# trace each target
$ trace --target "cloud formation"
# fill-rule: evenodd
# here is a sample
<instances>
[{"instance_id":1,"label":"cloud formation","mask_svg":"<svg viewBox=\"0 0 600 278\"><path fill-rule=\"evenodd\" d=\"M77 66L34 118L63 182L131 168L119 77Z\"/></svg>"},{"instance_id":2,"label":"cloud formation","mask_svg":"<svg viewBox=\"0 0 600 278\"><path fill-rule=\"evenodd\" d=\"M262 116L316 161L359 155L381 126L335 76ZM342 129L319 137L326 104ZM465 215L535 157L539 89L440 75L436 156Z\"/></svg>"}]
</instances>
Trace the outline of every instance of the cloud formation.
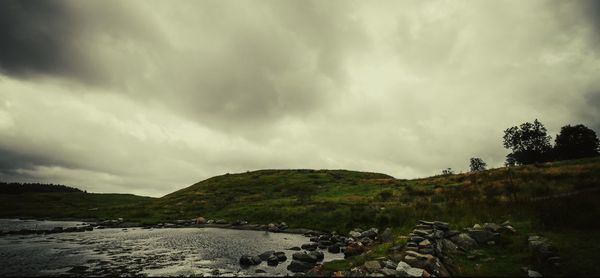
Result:
<instances>
[{"instance_id":1,"label":"cloud formation","mask_svg":"<svg viewBox=\"0 0 600 278\"><path fill-rule=\"evenodd\" d=\"M595 2L505 1L500 2L426 1L383 1L372 3L348 1L177 1L1 1L0 9L0 179L64 183L97 192L131 192L156 197L217 174L266 168L339 168L383 172L403 179L433 175L448 167L466 171L469 157L480 156L492 166L501 166L507 151L502 149L501 138L503 129L538 117L554 135L562 125L581 123L600 130L599 93L598 6Z\"/></svg>"}]
</instances>

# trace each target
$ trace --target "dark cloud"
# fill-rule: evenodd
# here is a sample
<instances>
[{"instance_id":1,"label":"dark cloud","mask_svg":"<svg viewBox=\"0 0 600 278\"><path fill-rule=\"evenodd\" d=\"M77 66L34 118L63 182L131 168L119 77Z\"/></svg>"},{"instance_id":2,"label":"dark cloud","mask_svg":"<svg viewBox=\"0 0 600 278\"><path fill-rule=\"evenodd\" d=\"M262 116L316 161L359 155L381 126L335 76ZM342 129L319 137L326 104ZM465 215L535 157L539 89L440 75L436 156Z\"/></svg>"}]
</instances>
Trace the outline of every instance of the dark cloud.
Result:
<instances>
[{"instance_id":1,"label":"dark cloud","mask_svg":"<svg viewBox=\"0 0 600 278\"><path fill-rule=\"evenodd\" d=\"M78 33L77 27L81 26L65 1L52 0L46 1L28 1L8 0L0 2L0 37L2 41L0 45L0 70L6 74L21 77L28 77L42 74L76 76L88 79L91 74L90 69L83 65L84 56L75 46L74 40Z\"/></svg>"}]
</instances>

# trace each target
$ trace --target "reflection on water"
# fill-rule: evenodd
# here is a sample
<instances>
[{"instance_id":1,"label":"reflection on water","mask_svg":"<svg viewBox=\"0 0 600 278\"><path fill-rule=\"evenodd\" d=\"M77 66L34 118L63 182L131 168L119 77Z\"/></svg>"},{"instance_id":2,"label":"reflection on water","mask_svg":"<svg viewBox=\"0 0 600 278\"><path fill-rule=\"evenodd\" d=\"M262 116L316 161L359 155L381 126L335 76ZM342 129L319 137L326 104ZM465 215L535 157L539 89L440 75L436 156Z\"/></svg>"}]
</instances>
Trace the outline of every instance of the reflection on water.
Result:
<instances>
[{"instance_id":1,"label":"reflection on water","mask_svg":"<svg viewBox=\"0 0 600 278\"><path fill-rule=\"evenodd\" d=\"M0 276L46 276L50 275L95 276L128 276L132 275L163 276L185 276L205 274L227 276L258 275L254 272L258 269L267 271L266 275L282 275L291 274L286 269L294 251L284 250L305 243L309 240L302 235L208 228L151 229L132 228L128 229L107 229L78 233L65 233L46 235L8 236L0 237ZM268 250L284 251L288 257L287 261L275 267L267 266L265 261L259 266L242 269L238 263L239 257L246 254L257 255ZM325 260L340 259L344 255L325 253Z\"/></svg>"}]
</instances>

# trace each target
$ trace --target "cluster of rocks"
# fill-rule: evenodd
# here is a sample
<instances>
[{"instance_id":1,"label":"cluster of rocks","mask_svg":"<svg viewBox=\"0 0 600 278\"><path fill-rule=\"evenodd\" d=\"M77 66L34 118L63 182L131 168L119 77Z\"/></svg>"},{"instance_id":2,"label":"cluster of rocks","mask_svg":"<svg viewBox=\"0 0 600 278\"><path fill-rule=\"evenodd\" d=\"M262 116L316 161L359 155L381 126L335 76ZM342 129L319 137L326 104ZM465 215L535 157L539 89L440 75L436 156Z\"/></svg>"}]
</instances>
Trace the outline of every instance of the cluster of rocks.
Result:
<instances>
[{"instance_id":1,"label":"cluster of rocks","mask_svg":"<svg viewBox=\"0 0 600 278\"><path fill-rule=\"evenodd\" d=\"M534 259L537 264L537 266L541 268L543 273L558 273L561 265L561 258L558 254L558 250L547 238L537 235L533 235L528 237L528 245ZM529 273L531 277L532 270L528 270L528 275ZM536 276L535 274L532 276Z\"/></svg>"},{"instance_id":2,"label":"cluster of rocks","mask_svg":"<svg viewBox=\"0 0 600 278\"><path fill-rule=\"evenodd\" d=\"M272 223L268 224L266 228L268 232L280 232L284 231L288 229L288 227L287 223L283 222L282 222L278 224Z\"/></svg>"},{"instance_id":3,"label":"cluster of rocks","mask_svg":"<svg viewBox=\"0 0 600 278\"><path fill-rule=\"evenodd\" d=\"M289 271L297 273L302 272L306 272L316 267L319 262L323 261L324 257L324 253L320 251L316 251L307 251L297 252L292 255L292 259L293 259L287 268Z\"/></svg>"},{"instance_id":4,"label":"cluster of rocks","mask_svg":"<svg viewBox=\"0 0 600 278\"><path fill-rule=\"evenodd\" d=\"M254 265L258 265L264 261L266 261L268 266L277 266L278 264L287 260L287 258L284 252L268 251L258 255L254 256L246 255L242 256L239 260L240 265L244 267Z\"/></svg>"},{"instance_id":5,"label":"cluster of rocks","mask_svg":"<svg viewBox=\"0 0 600 278\"><path fill-rule=\"evenodd\" d=\"M61 227L56 227L52 229L48 229L44 230L40 229L33 230L29 229L23 229L15 231L4 231L0 232L0 235L27 235L36 234L40 235L45 234L68 233L75 232L80 232L91 231L95 228L89 225L81 225L83 226L69 227L65 228Z\"/></svg>"}]
</instances>

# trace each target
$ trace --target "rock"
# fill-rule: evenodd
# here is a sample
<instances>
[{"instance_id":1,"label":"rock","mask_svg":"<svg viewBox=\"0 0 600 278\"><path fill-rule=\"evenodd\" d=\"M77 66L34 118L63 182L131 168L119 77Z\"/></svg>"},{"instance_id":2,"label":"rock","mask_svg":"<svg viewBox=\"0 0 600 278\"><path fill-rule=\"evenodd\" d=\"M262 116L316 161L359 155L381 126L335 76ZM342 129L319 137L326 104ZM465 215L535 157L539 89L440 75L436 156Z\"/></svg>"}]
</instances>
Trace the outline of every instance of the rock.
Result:
<instances>
[{"instance_id":1,"label":"rock","mask_svg":"<svg viewBox=\"0 0 600 278\"><path fill-rule=\"evenodd\" d=\"M272 250L271 251L267 251L259 255L260 259L264 261L265 260L266 260L270 257L276 252Z\"/></svg>"},{"instance_id":2,"label":"rock","mask_svg":"<svg viewBox=\"0 0 600 278\"><path fill-rule=\"evenodd\" d=\"M311 242L318 242L319 241L319 237L312 237L308 240Z\"/></svg>"},{"instance_id":3,"label":"rock","mask_svg":"<svg viewBox=\"0 0 600 278\"><path fill-rule=\"evenodd\" d=\"M333 253L338 253L340 252L340 248L339 245L335 244L333 245L332 245L327 248L328 250L328 252Z\"/></svg>"},{"instance_id":4,"label":"rock","mask_svg":"<svg viewBox=\"0 0 600 278\"><path fill-rule=\"evenodd\" d=\"M384 269L378 270L385 276L390 277L394 277L398 276L399 272L394 269L386 268L382 268Z\"/></svg>"},{"instance_id":5,"label":"rock","mask_svg":"<svg viewBox=\"0 0 600 278\"><path fill-rule=\"evenodd\" d=\"M372 273L373 272L377 271L377 270L381 269L381 266L379 262L374 260L370 260L372 261L366 261L363 266L367 271Z\"/></svg>"},{"instance_id":6,"label":"rock","mask_svg":"<svg viewBox=\"0 0 600 278\"><path fill-rule=\"evenodd\" d=\"M527 271L528 277L543 277L542 274L541 274L538 272L533 270L529 270Z\"/></svg>"},{"instance_id":7,"label":"rock","mask_svg":"<svg viewBox=\"0 0 600 278\"><path fill-rule=\"evenodd\" d=\"M436 223L432 221L421 220L416 221L420 224L430 226L432 226Z\"/></svg>"},{"instance_id":8,"label":"rock","mask_svg":"<svg viewBox=\"0 0 600 278\"><path fill-rule=\"evenodd\" d=\"M279 230L279 228L277 227L278 226L272 223L271 223L267 225L267 230L270 232L278 232Z\"/></svg>"},{"instance_id":9,"label":"rock","mask_svg":"<svg viewBox=\"0 0 600 278\"><path fill-rule=\"evenodd\" d=\"M390 228L386 228L379 236L379 240L383 242L391 241L393 238L392 230Z\"/></svg>"},{"instance_id":10,"label":"rock","mask_svg":"<svg viewBox=\"0 0 600 278\"><path fill-rule=\"evenodd\" d=\"M384 268L393 269L395 270L397 266L397 263L394 262L390 260L386 260L381 263Z\"/></svg>"},{"instance_id":11,"label":"rock","mask_svg":"<svg viewBox=\"0 0 600 278\"><path fill-rule=\"evenodd\" d=\"M345 257L349 257L358 255L362 254L365 250L365 248L361 243L353 242L354 243L350 243L344 250L344 253Z\"/></svg>"},{"instance_id":12,"label":"rock","mask_svg":"<svg viewBox=\"0 0 600 278\"><path fill-rule=\"evenodd\" d=\"M309 255L314 256L316 257L318 261L322 261L324 258L324 253L319 251L312 251L308 253Z\"/></svg>"},{"instance_id":13,"label":"rock","mask_svg":"<svg viewBox=\"0 0 600 278\"><path fill-rule=\"evenodd\" d=\"M515 233L517 232L515 228L510 225L505 225L507 226L503 226L502 229L508 231L513 232L511 233Z\"/></svg>"},{"instance_id":14,"label":"rock","mask_svg":"<svg viewBox=\"0 0 600 278\"><path fill-rule=\"evenodd\" d=\"M225 220L223 219L219 219L214 222L216 224L227 224L229 223Z\"/></svg>"},{"instance_id":15,"label":"rock","mask_svg":"<svg viewBox=\"0 0 600 278\"><path fill-rule=\"evenodd\" d=\"M449 238L454 236L460 234L460 232L456 230L449 230L445 232L445 237Z\"/></svg>"},{"instance_id":16,"label":"rock","mask_svg":"<svg viewBox=\"0 0 600 278\"><path fill-rule=\"evenodd\" d=\"M275 256L276 256L279 262L282 262L287 260L287 258L284 252L276 252L272 254Z\"/></svg>"},{"instance_id":17,"label":"rock","mask_svg":"<svg viewBox=\"0 0 600 278\"><path fill-rule=\"evenodd\" d=\"M468 229L467 231L469 236L477 242L477 243L482 244L495 239L499 236L499 234L486 230L472 229Z\"/></svg>"},{"instance_id":18,"label":"rock","mask_svg":"<svg viewBox=\"0 0 600 278\"><path fill-rule=\"evenodd\" d=\"M420 268L414 268L409 265L406 262L400 261L396 269L397 273L398 276L403 277L429 277L429 275L423 275L425 274L425 270Z\"/></svg>"},{"instance_id":19,"label":"rock","mask_svg":"<svg viewBox=\"0 0 600 278\"><path fill-rule=\"evenodd\" d=\"M431 246L431 242L428 240L426 239L418 243L419 247L427 247Z\"/></svg>"},{"instance_id":20,"label":"rock","mask_svg":"<svg viewBox=\"0 0 600 278\"><path fill-rule=\"evenodd\" d=\"M216 222L214 220L210 219L211 220L207 220L206 223L207 224L213 224Z\"/></svg>"},{"instance_id":21,"label":"rock","mask_svg":"<svg viewBox=\"0 0 600 278\"><path fill-rule=\"evenodd\" d=\"M301 248L296 246L297 247L292 247L287 250L300 251L301 249Z\"/></svg>"},{"instance_id":22,"label":"rock","mask_svg":"<svg viewBox=\"0 0 600 278\"><path fill-rule=\"evenodd\" d=\"M459 234L454 236L450 238L451 241L460 247L466 250L469 250L477 246L477 242L467 234L465 233L461 233Z\"/></svg>"},{"instance_id":23,"label":"rock","mask_svg":"<svg viewBox=\"0 0 600 278\"><path fill-rule=\"evenodd\" d=\"M457 248L459 247L451 241L447 239L442 239L441 244L442 242L442 248L444 253L451 254L459 253L461 251Z\"/></svg>"},{"instance_id":24,"label":"rock","mask_svg":"<svg viewBox=\"0 0 600 278\"><path fill-rule=\"evenodd\" d=\"M421 248L423 249L418 249L418 252L424 254L429 254L434 255L434 249L432 248Z\"/></svg>"},{"instance_id":25,"label":"rock","mask_svg":"<svg viewBox=\"0 0 600 278\"><path fill-rule=\"evenodd\" d=\"M348 235L351 237L355 238L359 238L361 235L361 233L357 231L350 231Z\"/></svg>"},{"instance_id":26,"label":"rock","mask_svg":"<svg viewBox=\"0 0 600 278\"><path fill-rule=\"evenodd\" d=\"M261 263L261 261L260 257L256 256L243 255L239 260L240 265L244 266L257 265Z\"/></svg>"},{"instance_id":27,"label":"rock","mask_svg":"<svg viewBox=\"0 0 600 278\"><path fill-rule=\"evenodd\" d=\"M360 241L364 246L368 246L372 244L373 242L373 240L371 238L367 237L363 237Z\"/></svg>"},{"instance_id":28,"label":"rock","mask_svg":"<svg viewBox=\"0 0 600 278\"><path fill-rule=\"evenodd\" d=\"M266 273L268 272L262 269L257 269L256 268L255 273Z\"/></svg>"},{"instance_id":29,"label":"rock","mask_svg":"<svg viewBox=\"0 0 600 278\"><path fill-rule=\"evenodd\" d=\"M483 227L479 224L474 224L473 227L473 229L480 229Z\"/></svg>"},{"instance_id":30,"label":"rock","mask_svg":"<svg viewBox=\"0 0 600 278\"><path fill-rule=\"evenodd\" d=\"M287 267L288 270L294 272L305 272L313 268L316 265L313 263L305 262L301 261L293 260L292 261Z\"/></svg>"},{"instance_id":31,"label":"rock","mask_svg":"<svg viewBox=\"0 0 600 278\"><path fill-rule=\"evenodd\" d=\"M332 242L328 240L322 240L318 242L318 245L326 246L330 246L333 245L333 242Z\"/></svg>"},{"instance_id":32,"label":"rock","mask_svg":"<svg viewBox=\"0 0 600 278\"><path fill-rule=\"evenodd\" d=\"M371 238L375 238L378 234L378 229L376 228L372 228L368 230L361 233L360 236L362 238L366 237Z\"/></svg>"},{"instance_id":33,"label":"rock","mask_svg":"<svg viewBox=\"0 0 600 278\"><path fill-rule=\"evenodd\" d=\"M302 249L306 250L313 251L317 249L318 245L317 243L306 243L301 246Z\"/></svg>"},{"instance_id":34,"label":"rock","mask_svg":"<svg viewBox=\"0 0 600 278\"><path fill-rule=\"evenodd\" d=\"M415 242L418 243L424 240L425 240L425 238L420 236L413 236L409 238L410 243L411 242Z\"/></svg>"},{"instance_id":35,"label":"rock","mask_svg":"<svg viewBox=\"0 0 600 278\"><path fill-rule=\"evenodd\" d=\"M501 226L494 223L484 223L483 226L484 229L491 231L495 233L499 231L502 227Z\"/></svg>"},{"instance_id":36,"label":"rock","mask_svg":"<svg viewBox=\"0 0 600 278\"><path fill-rule=\"evenodd\" d=\"M297 252L299 253L294 253L292 256L293 260L295 260L303 262L315 263L320 260L318 260L317 256L303 252Z\"/></svg>"},{"instance_id":37,"label":"rock","mask_svg":"<svg viewBox=\"0 0 600 278\"><path fill-rule=\"evenodd\" d=\"M427 236L433 232L433 230L422 230L417 229L413 230L413 233L418 236Z\"/></svg>"},{"instance_id":38,"label":"rock","mask_svg":"<svg viewBox=\"0 0 600 278\"><path fill-rule=\"evenodd\" d=\"M434 221L433 225L438 229L443 230L445 231L449 229L449 223L438 221Z\"/></svg>"},{"instance_id":39,"label":"rock","mask_svg":"<svg viewBox=\"0 0 600 278\"><path fill-rule=\"evenodd\" d=\"M279 264L279 260L277 256L273 255L272 255L266 259L268 265L273 266L275 266Z\"/></svg>"},{"instance_id":40,"label":"rock","mask_svg":"<svg viewBox=\"0 0 600 278\"><path fill-rule=\"evenodd\" d=\"M504 221L502 224L501 222L501 226L507 226L512 225L510 221L511 220L508 220Z\"/></svg>"}]
</instances>

